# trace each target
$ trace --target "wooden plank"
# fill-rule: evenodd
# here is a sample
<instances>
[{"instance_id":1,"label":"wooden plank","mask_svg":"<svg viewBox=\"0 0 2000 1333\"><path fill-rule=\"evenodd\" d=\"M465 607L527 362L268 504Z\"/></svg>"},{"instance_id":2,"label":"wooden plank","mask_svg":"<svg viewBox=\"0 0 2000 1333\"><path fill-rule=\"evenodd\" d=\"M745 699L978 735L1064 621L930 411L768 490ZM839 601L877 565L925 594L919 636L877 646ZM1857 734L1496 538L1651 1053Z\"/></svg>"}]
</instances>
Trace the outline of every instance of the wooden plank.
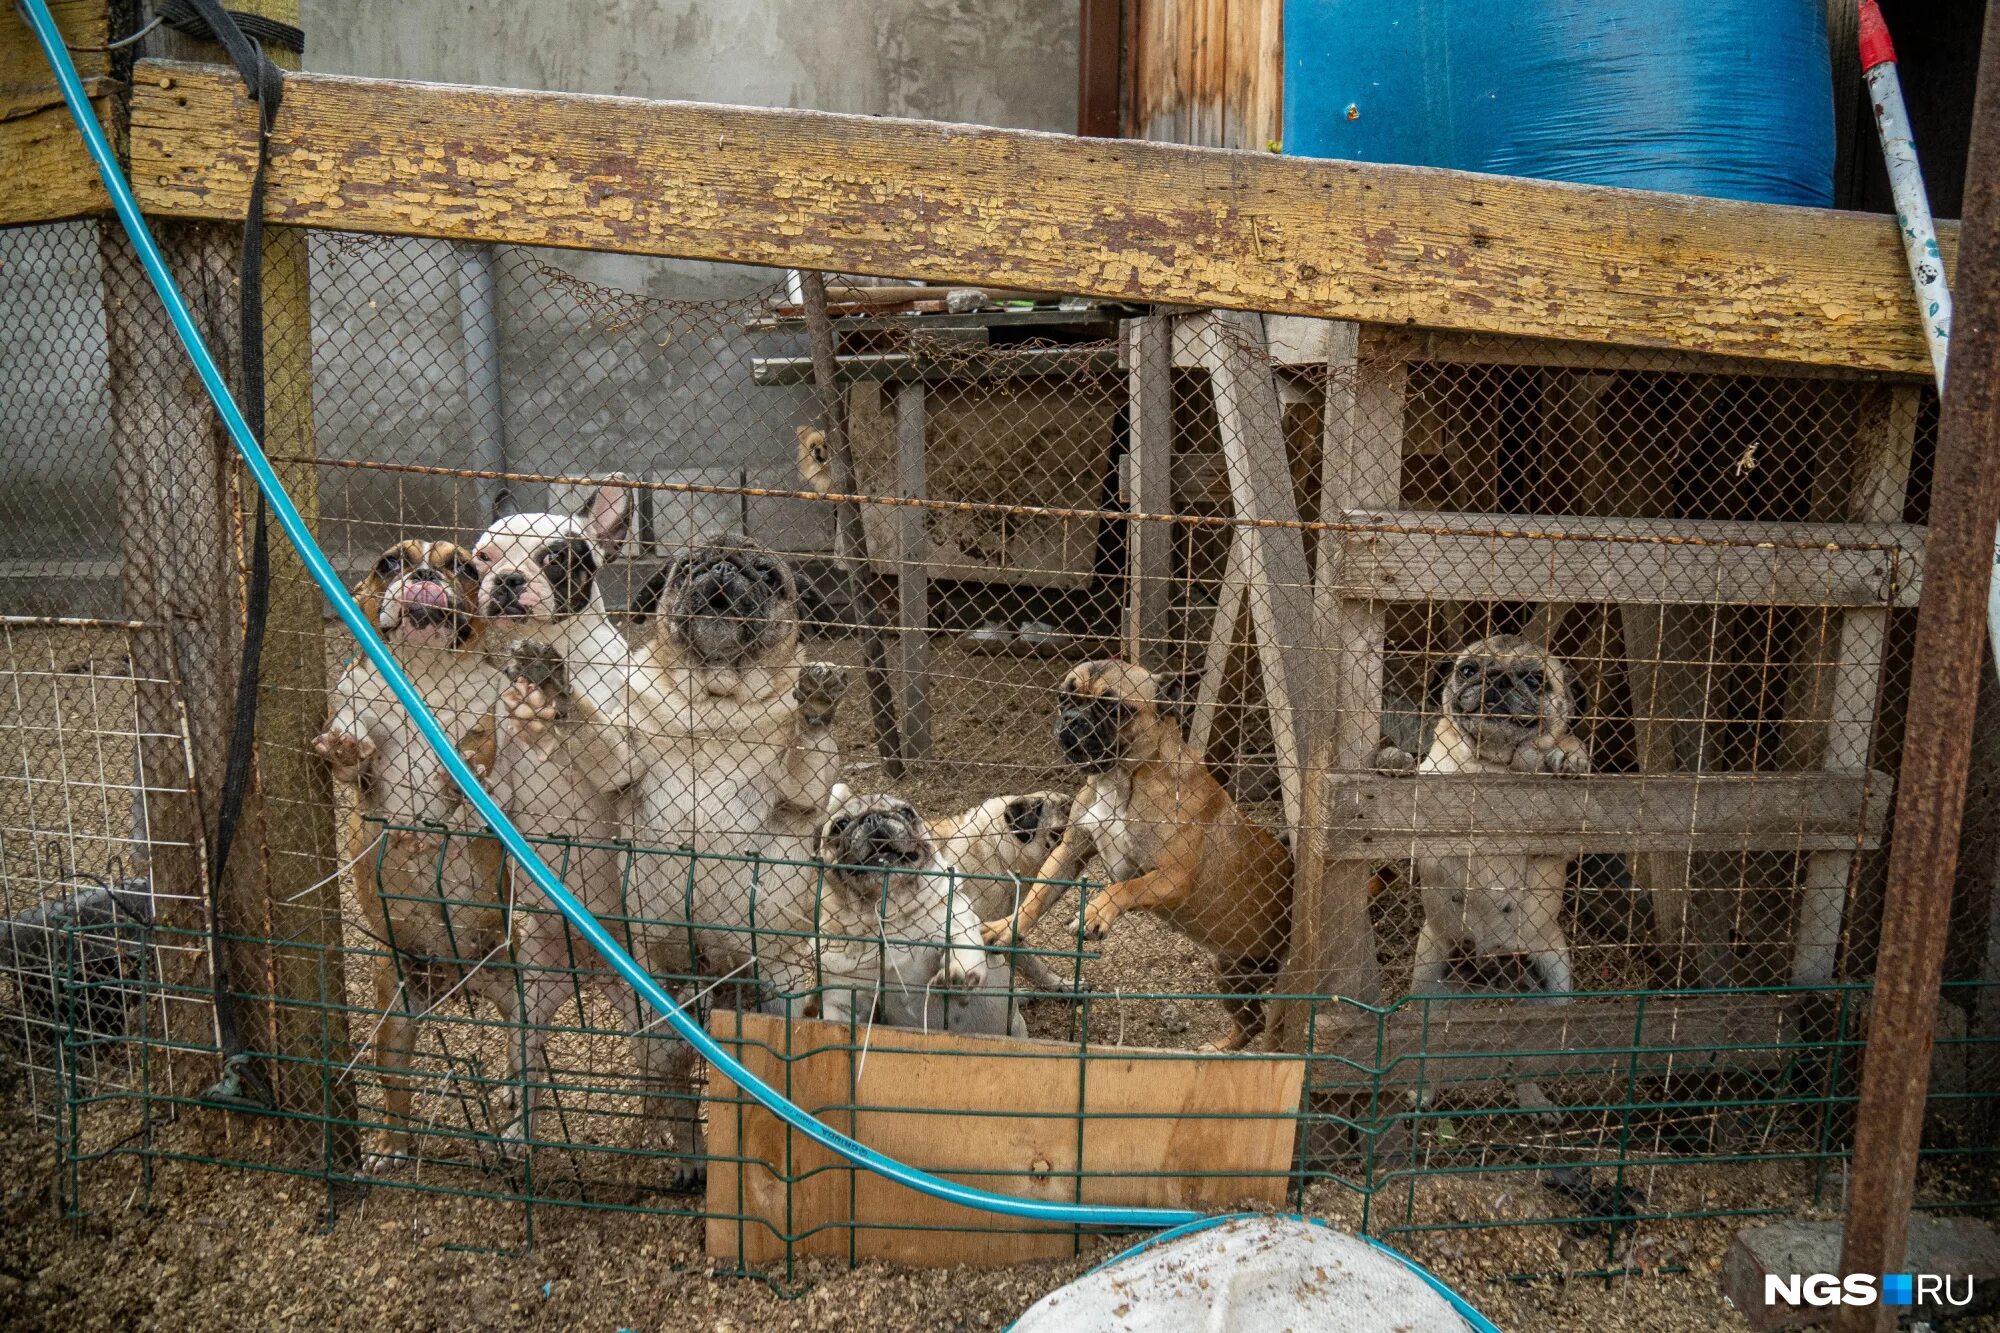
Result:
<instances>
[{"instance_id":1,"label":"wooden plank","mask_svg":"<svg viewBox=\"0 0 2000 1333\"><path fill-rule=\"evenodd\" d=\"M889 1156L966 1183L1027 1198L1214 1210L1248 1199L1279 1205L1286 1196L1304 1061L1207 1056L1124 1047L1081 1051L1072 1043L874 1028L860 1059L861 1034L843 1025L717 1010L709 1029L752 1069L817 1117ZM716 1075L711 1086L707 1243L710 1256L758 1265L803 1256L873 1259L930 1267L963 1264L993 1266L1075 1254L1075 1229L1014 1221L939 1202L845 1165L755 1106L743 1104L733 1085Z\"/></svg>"},{"instance_id":2,"label":"wooden plank","mask_svg":"<svg viewBox=\"0 0 2000 1333\"><path fill-rule=\"evenodd\" d=\"M1805 364L1764 359L1749 365L1738 357L1547 338L1521 337L1495 333L1370 325L1363 330L1362 359L1390 357L1452 365L1528 366L1606 371L1642 371L1693 374L1746 375L1854 381L1920 377L1916 371L1888 372L1832 364Z\"/></svg>"},{"instance_id":3,"label":"wooden plank","mask_svg":"<svg viewBox=\"0 0 2000 1333\"><path fill-rule=\"evenodd\" d=\"M1900 522L1801 523L1349 510L1336 520L1366 529L1340 534L1344 554L1334 588L1341 596L1395 602L1494 600L1645 603L1652 606L1736 604L1863 607L1912 606L1921 591L1924 527Z\"/></svg>"},{"instance_id":4,"label":"wooden plank","mask_svg":"<svg viewBox=\"0 0 2000 1333\"><path fill-rule=\"evenodd\" d=\"M1098 296L1692 351L1918 375L1929 366L1892 218L1374 164L1347 163L866 117L303 75L291 79L277 129L269 211L272 220L325 227L1001 284ZM142 203L156 215L240 217L252 170L253 115L228 71L144 61L134 78L132 170ZM1943 247L1955 255L1956 228L1944 227Z\"/></svg>"},{"instance_id":5,"label":"wooden plank","mask_svg":"<svg viewBox=\"0 0 2000 1333\"><path fill-rule=\"evenodd\" d=\"M1849 609L1840 619L1837 654L1829 668L1815 675L1811 714L1826 718L1821 766L1832 771L1865 767L1871 751L1887 645L1889 613L1881 608ZM1860 423L1862 449L1848 513L1856 519L1883 521L1902 517L1913 452L1920 395L1916 387L1879 388L1864 405ZM1794 941L1793 981L1802 985L1834 980L1853 860L1850 851L1830 850L1809 856Z\"/></svg>"},{"instance_id":6,"label":"wooden plank","mask_svg":"<svg viewBox=\"0 0 2000 1333\"><path fill-rule=\"evenodd\" d=\"M949 380L1033 378L1049 376L1091 378L1111 375L1118 370L1116 354L1108 350L1050 347L979 352L962 358L928 358L902 353L851 353L840 356L837 374L842 383L858 380ZM752 383L766 387L812 383L813 373L810 357L752 358Z\"/></svg>"},{"instance_id":7,"label":"wooden plank","mask_svg":"<svg viewBox=\"0 0 2000 1333\"><path fill-rule=\"evenodd\" d=\"M1213 739L1231 662L1241 644L1243 603L1248 594L1247 553L1242 543L1233 539L1229 543L1204 652L1204 658L1188 729L1189 745L1205 755Z\"/></svg>"},{"instance_id":8,"label":"wooden plank","mask_svg":"<svg viewBox=\"0 0 2000 1333\"><path fill-rule=\"evenodd\" d=\"M12 5L0 8L0 180L33 185L0 192L0 227L56 221L109 212L109 200L54 83L53 75L33 35ZM128 7L105 0L52 0L49 7L98 118L117 149L125 143L123 101L115 95L113 54L102 49L112 37L114 9L123 23L131 21Z\"/></svg>"},{"instance_id":9,"label":"wooden plank","mask_svg":"<svg viewBox=\"0 0 2000 1333\"><path fill-rule=\"evenodd\" d=\"M1337 773L1327 779L1327 835L1341 855L1370 858L1372 864L1415 857L1515 854L1575 856L1583 852L1623 850L1702 851L1863 849L1882 845L1893 779L1883 772L1824 772L1820 773L1686 774L1664 777L1599 774L1581 782L1536 775L1450 776L1376 776Z\"/></svg>"},{"instance_id":10,"label":"wooden plank","mask_svg":"<svg viewBox=\"0 0 2000 1333\"><path fill-rule=\"evenodd\" d=\"M1162 316L1124 321L1122 326L1128 350L1127 395L1127 505L1136 514L1165 514L1174 512L1171 490L1174 437L1171 352L1172 321ZM1127 566L1126 651L1130 659L1158 672L1174 665L1171 626L1174 525L1139 521L1127 523Z\"/></svg>"},{"instance_id":11,"label":"wooden plank","mask_svg":"<svg viewBox=\"0 0 2000 1333\"><path fill-rule=\"evenodd\" d=\"M1138 6L1132 33L1133 57L1132 118L1126 132L1138 139L1270 152L1282 129L1282 0L1149 0Z\"/></svg>"},{"instance_id":12,"label":"wooden plank","mask_svg":"<svg viewBox=\"0 0 2000 1333\"><path fill-rule=\"evenodd\" d=\"M1304 822L1302 779L1316 711L1307 707L1307 691L1316 666L1311 660L1313 586L1298 526L1245 526L1232 529L1231 543L1242 548L1245 593L1288 825L1295 830ZM1196 329L1210 377L1235 518L1251 524L1298 524L1299 518L1286 452L1282 408L1265 353L1261 317L1210 313L1185 321ZM1235 619L1218 613L1218 625Z\"/></svg>"},{"instance_id":13,"label":"wooden plank","mask_svg":"<svg viewBox=\"0 0 2000 1333\"><path fill-rule=\"evenodd\" d=\"M897 612L891 676L898 693L898 735L900 754L905 765L929 759L932 753L929 683L928 570L931 545L926 525L927 511L916 507L899 507L895 511L895 575L897 582ZM918 381L897 386L895 436L896 494L907 498L927 499L926 462L926 387Z\"/></svg>"},{"instance_id":14,"label":"wooden plank","mask_svg":"<svg viewBox=\"0 0 2000 1333\"><path fill-rule=\"evenodd\" d=\"M1712 1070L1771 1067L1782 1063L1799 1038L1788 995L1734 995L1655 998L1578 999L1559 1006L1508 1000L1414 1004L1401 1008L1382 1022L1332 1034L1314 1048L1314 1093L1387 1093L1467 1091L1482 1085L1512 1086L1524 1080L1590 1076L1652 1077Z\"/></svg>"}]
</instances>

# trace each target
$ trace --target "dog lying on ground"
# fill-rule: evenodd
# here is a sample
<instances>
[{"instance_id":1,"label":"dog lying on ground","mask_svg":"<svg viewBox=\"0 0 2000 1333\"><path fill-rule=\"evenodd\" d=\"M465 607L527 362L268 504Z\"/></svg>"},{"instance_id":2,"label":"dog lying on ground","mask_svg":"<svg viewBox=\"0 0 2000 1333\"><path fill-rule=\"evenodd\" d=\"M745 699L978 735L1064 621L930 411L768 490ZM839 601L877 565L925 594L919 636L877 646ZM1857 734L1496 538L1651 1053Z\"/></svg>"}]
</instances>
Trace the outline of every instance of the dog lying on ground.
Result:
<instances>
[{"instance_id":1,"label":"dog lying on ground","mask_svg":"<svg viewBox=\"0 0 2000 1333\"><path fill-rule=\"evenodd\" d=\"M1073 669L1058 689L1056 737L1066 760L1087 776L1071 803L1070 823L1037 877L1047 881L1073 881L1093 851L1102 854L1110 883L1091 898L1079 921L1085 940L1102 940L1123 912L1149 910L1185 933L1215 957L1234 1031L1220 1048L1241 1049L1256 1039L1263 1027L1262 1004L1249 995L1267 988L1285 958L1292 896L1292 858L1276 836L1247 819L1161 710L1154 676L1134 663L1095 660ZM1013 944L1025 935L1064 891L1056 884L1035 886L1017 912L985 922L984 937L989 944Z\"/></svg>"},{"instance_id":2,"label":"dog lying on ground","mask_svg":"<svg viewBox=\"0 0 2000 1333\"><path fill-rule=\"evenodd\" d=\"M1590 772L1588 749L1570 731L1572 704L1565 664L1558 657L1515 635L1496 635L1468 646L1457 655L1444 682L1438 722L1417 771L1426 774L1501 773L1581 775ZM1570 951L1561 923L1565 865L1561 857L1483 854L1466 857L1421 859L1417 867L1425 917L1413 960L1412 993L1449 995L1457 990L1448 979L1452 950L1467 946L1479 957L1524 956L1545 992L1559 995L1571 989Z\"/></svg>"},{"instance_id":3,"label":"dog lying on ground","mask_svg":"<svg viewBox=\"0 0 2000 1333\"><path fill-rule=\"evenodd\" d=\"M491 837L427 832L467 822L466 806L437 758L374 665L362 657L347 667L335 685L332 716L313 747L339 780L356 784L368 844L354 849L354 884L366 926L389 952L375 961L374 996L383 1016L376 1030L372 1058L384 1075L386 1128L364 1164L371 1171L408 1159L411 1084L400 1075L411 1063L419 1016L461 981L512 1016L514 997L506 967L481 968L506 944L507 924L498 845ZM483 620L477 613L479 578L471 554L448 542L403 541L385 551L356 590L357 600L439 721L483 777L493 764L493 710L504 680L482 651Z\"/></svg>"},{"instance_id":4,"label":"dog lying on ground","mask_svg":"<svg viewBox=\"0 0 2000 1333\"><path fill-rule=\"evenodd\" d=\"M1019 795L990 797L960 814L926 821L940 863L957 872L957 888L981 921L1012 915L1029 885L1063 837L1069 818L1071 796L1066 792L1042 791ZM1068 990L1072 983L1036 954L1023 953L1013 956L1017 973L1029 988L1040 991Z\"/></svg>"},{"instance_id":5,"label":"dog lying on ground","mask_svg":"<svg viewBox=\"0 0 2000 1333\"><path fill-rule=\"evenodd\" d=\"M828 1021L867 1021L872 1011L888 1026L1027 1036L1026 1026L1010 996L1007 968L981 946L979 917L939 860L928 828L909 803L893 795L856 795L844 784L835 784L816 844L816 857L825 866L820 905L818 971L811 1000L793 1012L816 1012Z\"/></svg>"}]
</instances>

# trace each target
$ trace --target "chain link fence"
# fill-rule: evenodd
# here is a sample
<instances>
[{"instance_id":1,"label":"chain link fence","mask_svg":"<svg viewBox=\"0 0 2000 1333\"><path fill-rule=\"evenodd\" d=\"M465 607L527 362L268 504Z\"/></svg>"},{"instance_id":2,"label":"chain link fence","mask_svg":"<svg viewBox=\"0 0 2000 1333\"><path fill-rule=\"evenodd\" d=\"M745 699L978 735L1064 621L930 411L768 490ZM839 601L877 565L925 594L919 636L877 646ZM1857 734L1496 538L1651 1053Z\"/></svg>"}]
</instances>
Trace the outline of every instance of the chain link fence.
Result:
<instances>
[{"instance_id":1,"label":"chain link fence","mask_svg":"<svg viewBox=\"0 0 2000 1333\"><path fill-rule=\"evenodd\" d=\"M1909 669L1936 402L1924 386L1677 356L1098 302L970 284L952 288L330 233L284 234L267 266L273 452L331 555L467 757L573 891L752 1067L838 1128L972 1182L1044 1197L1218 1207L1249 1198L1459 1248L1532 1236L1505 1261L1527 1272L1672 1267L1703 1222L1838 1203ZM275 560L253 807L218 904L225 987L275 1113L255 1139L218 1145L194 1111L218 1041L210 995L203 774L219 773L248 565L246 492L172 348L147 341L119 246L84 224L0 233L0 454L9 770L2 776L8 1058L59 1128L79 1208L159 1156L217 1160L411 1192L455 1243L517 1245L548 1207L638 1210L705 1225L710 1253L753 1269L806 1257L895 1257L967 1233L991 1256L1070 1253L1078 1239L971 1215L899 1214L702 1068L513 872L293 561ZM1925 1190L1946 1204L1990 1199L1977 982L1962 969L1940 1036ZM187 228L182 282L227 345L234 303L228 246Z\"/></svg>"}]
</instances>

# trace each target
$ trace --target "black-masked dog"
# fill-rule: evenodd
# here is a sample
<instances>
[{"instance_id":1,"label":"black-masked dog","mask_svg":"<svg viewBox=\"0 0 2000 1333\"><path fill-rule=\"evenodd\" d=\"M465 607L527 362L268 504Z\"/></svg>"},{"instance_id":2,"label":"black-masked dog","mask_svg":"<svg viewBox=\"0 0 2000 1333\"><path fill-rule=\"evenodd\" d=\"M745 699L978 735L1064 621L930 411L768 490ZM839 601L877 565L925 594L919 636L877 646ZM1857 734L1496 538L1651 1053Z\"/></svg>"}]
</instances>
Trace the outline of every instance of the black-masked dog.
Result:
<instances>
[{"instance_id":1,"label":"black-masked dog","mask_svg":"<svg viewBox=\"0 0 2000 1333\"><path fill-rule=\"evenodd\" d=\"M438 759L372 663L358 657L336 681L331 720L313 745L337 779L357 784L364 841L352 849L358 903L370 930L394 953L376 959L374 989L383 1016L376 1028L373 1059L384 1075L387 1128L371 1151L366 1168L378 1171L408 1159L411 1086L399 1074L410 1066L418 1016L474 968L468 987L511 1012L511 992L505 967L478 968L505 945L506 927L497 844L487 837L445 836L441 830L475 824ZM484 621L477 613L478 577L471 554L448 542L403 541L385 551L356 590L356 598L438 720L482 775L492 762L493 711L504 680L482 652Z\"/></svg>"},{"instance_id":2,"label":"black-masked dog","mask_svg":"<svg viewBox=\"0 0 2000 1333\"><path fill-rule=\"evenodd\" d=\"M624 710L629 648L607 613L597 574L620 553L633 513L633 492L614 480L596 489L578 512L521 513L495 521L474 548L481 574L478 605L492 635L516 641L514 680L501 697L492 784L495 798L530 839L560 839L543 847L541 857L599 919L623 916L620 855L608 845L621 835L619 795L635 778L638 767L628 747L616 743L603 750L566 746L564 734L539 724L556 689L612 716ZM527 1067L537 1081L544 1068L548 1026L584 976L604 986L636 1033L647 1020L634 997L550 909L524 913L519 932ZM526 1139L532 1126L525 1112L509 1127L510 1138ZM541 1100L530 1095L528 1111Z\"/></svg>"},{"instance_id":3,"label":"black-masked dog","mask_svg":"<svg viewBox=\"0 0 2000 1333\"><path fill-rule=\"evenodd\" d=\"M1069 820L1071 796L1068 792L1043 791L992 797L956 815L926 821L940 862L957 873L958 887L981 921L1012 915L1033 880L1062 839ZM1034 991L1068 990L1072 983L1036 954L1023 953L1013 956L1021 979Z\"/></svg>"},{"instance_id":4,"label":"black-masked dog","mask_svg":"<svg viewBox=\"0 0 2000 1333\"><path fill-rule=\"evenodd\" d=\"M836 783L814 849L823 869L816 975L803 979L809 988L787 1005L794 1013L814 1013L832 1022L869 1021L871 1014L889 1026L1025 1037L1027 1028L1010 996L1006 967L982 948L979 920L949 870L940 863L926 824L908 802L892 794L858 794Z\"/></svg>"},{"instance_id":5,"label":"black-masked dog","mask_svg":"<svg viewBox=\"0 0 2000 1333\"><path fill-rule=\"evenodd\" d=\"M1093 895L1080 920L1085 939L1100 940L1124 911L1147 910L1169 922L1215 957L1234 1031L1221 1047L1238 1050L1254 1041L1263 1028L1262 1004L1248 995L1268 986L1285 958L1292 893L1291 858L1278 838L1246 818L1161 709L1155 678L1142 667L1119 661L1096 661L1072 669L1058 690L1056 735L1066 760L1087 776L1071 804L1070 823L1037 878L1049 881L1074 880L1093 851L1103 856L1110 883ZM984 936L991 945L1017 942L1065 891L1056 884L1035 887L1016 913L986 922Z\"/></svg>"},{"instance_id":6,"label":"black-masked dog","mask_svg":"<svg viewBox=\"0 0 2000 1333\"><path fill-rule=\"evenodd\" d=\"M1439 719L1417 771L1423 774L1514 773L1580 775L1589 772L1588 750L1570 731L1573 706L1565 666L1558 657L1515 635L1496 635L1466 647L1456 657L1443 684ZM1479 957L1524 956L1546 993L1571 990L1570 950L1560 922L1565 866L1561 857L1482 854L1466 857L1421 859L1417 867L1426 918L1413 959L1412 992L1418 994L1451 994L1455 989L1448 980L1453 950L1467 946Z\"/></svg>"},{"instance_id":7,"label":"black-masked dog","mask_svg":"<svg viewBox=\"0 0 2000 1333\"><path fill-rule=\"evenodd\" d=\"M811 863L815 831L838 766L829 727L846 678L840 668L804 664L800 650L796 586L787 563L746 536L719 533L679 553L641 600L650 605L651 639L633 651L616 705L575 692L536 694L543 713L529 727L550 723L573 761L588 771L629 769L640 774L621 808L625 834L641 847L691 850L697 857L648 853L633 858L625 915L637 955L658 977L754 982L802 976L811 970L816 872ZM681 1105L682 1146L699 1148L700 1128L692 1113L690 1051L658 1041L641 1045L642 1074Z\"/></svg>"}]
</instances>

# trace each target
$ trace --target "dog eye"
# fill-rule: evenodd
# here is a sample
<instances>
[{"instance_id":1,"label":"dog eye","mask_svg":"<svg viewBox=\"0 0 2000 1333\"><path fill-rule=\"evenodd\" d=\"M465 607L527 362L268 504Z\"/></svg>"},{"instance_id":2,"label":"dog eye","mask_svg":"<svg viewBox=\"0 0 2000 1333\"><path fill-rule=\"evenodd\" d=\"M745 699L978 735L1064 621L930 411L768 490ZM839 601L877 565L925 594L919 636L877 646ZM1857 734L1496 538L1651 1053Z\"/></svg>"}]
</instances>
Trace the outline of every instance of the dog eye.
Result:
<instances>
[{"instance_id":1,"label":"dog eye","mask_svg":"<svg viewBox=\"0 0 2000 1333\"><path fill-rule=\"evenodd\" d=\"M386 577L401 570L404 563L403 557L400 552L390 552L382 557L375 567L375 574L382 577Z\"/></svg>"},{"instance_id":2,"label":"dog eye","mask_svg":"<svg viewBox=\"0 0 2000 1333\"><path fill-rule=\"evenodd\" d=\"M1539 672L1528 672L1521 677L1521 684L1527 689L1534 692L1540 692L1544 684L1544 678Z\"/></svg>"},{"instance_id":3,"label":"dog eye","mask_svg":"<svg viewBox=\"0 0 2000 1333\"><path fill-rule=\"evenodd\" d=\"M1479 673L1476 665L1470 662L1460 663L1456 673L1460 679L1470 679Z\"/></svg>"},{"instance_id":4,"label":"dog eye","mask_svg":"<svg viewBox=\"0 0 2000 1333\"><path fill-rule=\"evenodd\" d=\"M459 554L453 553L446 561L446 571L455 577L462 577L478 572L476 563Z\"/></svg>"}]
</instances>

